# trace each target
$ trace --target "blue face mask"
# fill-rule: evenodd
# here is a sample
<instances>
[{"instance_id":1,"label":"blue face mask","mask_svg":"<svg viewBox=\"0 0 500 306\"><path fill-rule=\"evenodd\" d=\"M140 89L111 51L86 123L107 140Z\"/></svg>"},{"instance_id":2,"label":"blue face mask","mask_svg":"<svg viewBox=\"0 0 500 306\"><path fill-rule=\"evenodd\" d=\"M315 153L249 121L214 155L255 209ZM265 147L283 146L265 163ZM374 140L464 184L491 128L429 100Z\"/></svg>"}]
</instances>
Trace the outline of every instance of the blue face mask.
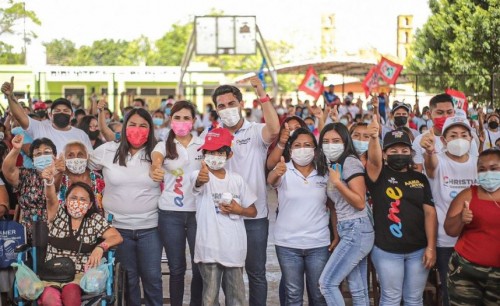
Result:
<instances>
[{"instance_id":1,"label":"blue face mask","mask_svg":"<svg viewBox=\"0 0 500 306\"><path fill-rule=\"evenodd\" d=\"M171 112L171 108L166 108L165 111L165 115L170 116Z\"/></svg>"},{"instance_id":2,"label":"blue face mask","mask_svg":"<svg viewBox=\"0 0 500 306\"><path fill-rule=\"evenodd\" d=\"M121 133L120 132L116 132L115 135L115 141L120 141L121 137Z\"/></svg>"},{"instance_id":3,"label":"blue face mask","mask_svg":"<svg viewBox=\"0 0 500 306\"><path fill-rule=\"evenodd\" d=\"M367 106L367 110L370 111L374 110L373 109L373 105L369 104Z\"/></svg>"},{"instance_id":4,"label":"blue face mask","mask_svg":"<svg viewBox=\"0 0 500 306\"><path fill-rule=\"evenodd\" d=\"M41 171L42 171L47 167L53 162L53 156L51 155L42 155L33 158L33 164L36 170Z\"/></svg>"},{"instance_id":5,"label":"blue face mask","mask_svg":"<svg viewBox=\"0 0 500 306\"><path fill-rule=\"evenodd\" d=\"M163 119L161 118L153 118L153 124L156 126L161 126L163 123Z\"/></svg>"},{"instance_id":6,"label":"blue face mask","mask_svg":"<svg viewBox=\"0 0 500 306\"><path fill-rule=\"evenodd\" d=\"M478 175L478 179L479 185L487 191L491 193L492 192L494 192L500 188L500 171L487 171L485 172L479 172Z\"/></svg>"},{"instance_id":7,"label":"blue face mask","mask_svg":"<svg viewBox=\"0 0 500 306\"><path fill-rule=\"evenodd\" d=\"M368 149L369 142L367 141L353 140L353 144L356 151L359 155L364 154Z\"/></svg>"},{"instance_id":8,"label":"blue face mask","mask_svg":"<svg viewBox=\"0 0 500 306\"><path fill-rule=\"evenodd\" d=\"M314 131L315 127L314 125L308 125L309 130L312 132Z\"/></svg>"}]
</instances>

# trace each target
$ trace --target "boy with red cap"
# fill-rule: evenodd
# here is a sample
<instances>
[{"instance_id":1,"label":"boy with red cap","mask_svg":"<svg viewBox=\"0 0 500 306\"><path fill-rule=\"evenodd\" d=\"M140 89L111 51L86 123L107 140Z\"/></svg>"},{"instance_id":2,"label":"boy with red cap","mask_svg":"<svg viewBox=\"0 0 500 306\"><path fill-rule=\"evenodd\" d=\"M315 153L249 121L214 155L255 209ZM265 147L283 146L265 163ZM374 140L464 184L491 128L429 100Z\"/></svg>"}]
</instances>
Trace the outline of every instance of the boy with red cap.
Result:
<instances>
[{"instance_id":1,"label":"boy with red cap","mask_svg":"<svg viewBox=\"0 0 500 306\"><path fill-rule=\"evenodd\" d=\"M216 128L207 133L204 145L200 147L204 154L201 169L192 173L193 191L197 198L197 226L194 261L198 265L203 281L203 305L219 305L219 290L222 283L226 299L226 305L245 305L245 286L243 280L243 268L245 264L247 249L247 239L243 216L253 218L258 214L254 204L257 198L240 175L223 169L227 160L232 157L231 144L234 137L226 128Z\"/></svg>"}]
</instances>

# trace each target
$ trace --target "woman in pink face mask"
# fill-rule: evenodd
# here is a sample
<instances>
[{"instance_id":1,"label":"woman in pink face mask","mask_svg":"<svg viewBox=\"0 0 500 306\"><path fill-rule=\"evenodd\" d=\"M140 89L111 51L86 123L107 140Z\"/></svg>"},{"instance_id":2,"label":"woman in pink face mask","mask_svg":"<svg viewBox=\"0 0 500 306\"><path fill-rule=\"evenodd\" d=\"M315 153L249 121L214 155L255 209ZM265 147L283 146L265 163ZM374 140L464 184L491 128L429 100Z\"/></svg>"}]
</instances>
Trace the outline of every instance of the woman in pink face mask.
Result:
<instances>
[{"instance_id":1,"label":"woman in pink face mask","mask_svg":"<svg viewBox=\"0 0 500 306\"><path fill-rule=\"evenodd\" d=\"M201 168L200 160L203 160L203 154L198 150L203 143L203 139L191 134L195 119L195 108L192 103L185 101L177 101L171 109L171 129L165 142L159 142L152 154L152 163L150 171L151 178L158 182L164 182L164 188L159 201L159 231L167 255L170 273L169 290L172 305L182 305L184 293L184 279L186 268L186 239L189 245L192 261L194 256L194 248L197 225L196 220L196 206L191 183L187 176L194 171ZM197 265L192 262L193 275L191 289L191 305L201 305L202 289L202 279Z\"/></svg>"},{"instance_id":2,"label":"woman in pink face mask","mask_svg":"<svg viewBox=\"0 0 500 306\"><path fill-rule=\"evenodd\" d=\"M141 295L139 283L141 280L146 305L161 305L163 301L161 266L161 260L162 246L158 229L158 202L161 192L159 183L152 180L149 175L149 169L151 165L151 154L156 144L152 117L146 110L139 108L131 110L125 118L122 129L120 142L108 142L100 146L93 152L89 161L89 168L95 170L102 170L106 188L103 193L103 198L102 202L105 212L113 214L113 224L124 238L124 243L119 246L116 253L117 259L127 271L127 305L141 305Z\"/></svg>"}]
</instances>

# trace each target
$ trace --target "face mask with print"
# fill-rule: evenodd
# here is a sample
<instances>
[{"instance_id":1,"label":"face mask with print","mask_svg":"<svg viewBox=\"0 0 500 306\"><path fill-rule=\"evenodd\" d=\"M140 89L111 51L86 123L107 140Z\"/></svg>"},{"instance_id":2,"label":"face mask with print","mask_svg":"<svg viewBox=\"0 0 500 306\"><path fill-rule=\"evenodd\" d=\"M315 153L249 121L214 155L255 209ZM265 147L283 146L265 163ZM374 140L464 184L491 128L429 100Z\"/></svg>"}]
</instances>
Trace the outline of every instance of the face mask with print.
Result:
<instances>
[{"instance_id":1,"label":"face mask with print","mask_svg":"<svg viewBox=\"0 0 500 306\"><path fill-rule=\"evenodd\" d=\"M353 140L353 144L355 149L359 156L363 154L368 150L369 142L370 141L367 141Z\"/></svg>"},{"instance_id":2,"label":"face mask with print","mask_svg":"<svg viewBox=\"0 0 500 306\"><path fill-rule=\"evenodd\" d=\"M190 133L193 126L193 123L190 121L181 122L179 121L172 121L171 123L171 127L175 134L181 137L183 137L189 134Z\"/></svg>"},{"instance_id":3,"label":"face mask with print","mask_svg":"<svg viewBox=\"0 0 500 306\"><path fill-rule=\"evenodd\" d=\"M324 143L326 144L322 144L322 148L325 155L330 162L334 162L337 161L344 151L344 144L340 143L331 144L329 143Z\"/></svg>"},{"instance_id":4,"label":"face mask with print","mask_svg":"<svg viewBox=\"0 0 500 306\"><path fill-rule=\"evenodd\" d=\"M218 170L222 169L225 165L227 158L226 156L221 156L206 154L204 160L208 167L213 170Z\"/></svg>"},{"instance_id":5,"label":"face mask with print","mask_svg":"<svg viewBox=\"0 0 500 306\"><path fill-rule=\"evenodd\" d=\"M219 111L219 115L224 125L228 127L233 127L239 123L240 119L240 111L238 107L231 107Z\"/></svg>"},{"instance_id":6,"label":"face mask with print","mask_svg":"<svg viewBox=\"0 0 500 306\"><path fill-rule=\"evenodd\" d=\"M448 142L446 146L448 152L453 155L456 156L460 157L464 155L469 152L471 144L468 140L461 138L457 139L455 139Z\"/></svg>"},{"instance_id":7,"label":"face mask with print","mask_svg":"<svg viewBox=\"0 0 500 306\"><path fill-rule=\"evenodd\" d=\"M296 149L292 149L291 157L294 162L298 165L301 166L305 166L311 163L314 158L314 148L300 148Z\"/></svg>"},{"instance_id":8,"label":"face mask with print","mask_svg":"<svg viewBox=\"0 0 500 306\"><path fill-rule=\"evenodd\" d=\"M478 182L481 187L487 191L491 193L494 192L500 188L500 171L488 171L484 172L479 172L478 175Z\"/></svg>"},{"instance_id":9,"label":"face mask with print","mask_svg":"<svg viewBox=\"0 0 500 306\"><path fill-rule=\"evenodd\" d=\"M87 159L81 158L75 158L71 159L66 159L65 164L69 171L74 174L82 174L86 171L87 163Z\"/></svg>"},{"instance_id":10,"label":"face mask with print","mask_svg":"<svg viewBox=\"0 0 500 306\"><path fill-rule=\"evenodd\" d=\"M53 160L53 156L51 155L42 155L33 158L33 164L36 170L40 171L41 172L42 171L50 165L52 164Z\"/></svg>"},{"instance_id":11,"label":"face mask with print","mask_svg":"<svg viewBox=\"0 0 500 306\"><path fill-rule=\"evenodd\" d=\"M135 127L131 126L126 128L126 136L129 143L133 146L137 148L141 147L142 146L147 142L149 133L149 129L147 128L139 127Z\"/></svg>"},{"instance_id":12,"label":"face mask with print","mask_svg":"<svg viewBox=\"0 0 500 306\"><path fill-rule=\"evenodd\" d=\"M66 205L67 211L69 215L73 218L78 219L83 217L87 212L89 208L89 203L77 200L69 200Z\"/></svg>"},{"instance_id":13,"label":"face mask with print","mask_svg":"<svg viewBox=\"0 0 500 306\"><path fill-rule=\"evenodd\" d=\"M162 125L164 121L163 122L163 118L160 118L157 117L153 118L153 124L156 126L160 126Z\"/></svg>"}]
</instances>

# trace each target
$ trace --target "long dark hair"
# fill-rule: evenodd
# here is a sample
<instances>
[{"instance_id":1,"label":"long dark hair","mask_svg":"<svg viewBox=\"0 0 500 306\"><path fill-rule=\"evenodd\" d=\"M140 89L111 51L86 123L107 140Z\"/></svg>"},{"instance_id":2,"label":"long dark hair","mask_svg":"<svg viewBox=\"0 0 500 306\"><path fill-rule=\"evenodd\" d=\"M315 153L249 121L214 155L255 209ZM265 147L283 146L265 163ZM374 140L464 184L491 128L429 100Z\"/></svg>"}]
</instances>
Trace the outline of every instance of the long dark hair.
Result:
<instances>
[{"instance_id":1,"label":"long dark hair","mask_svg":"<svg viewBox=\"0 0 500 306\"><path fill-rule=\"evenodd\" d=\"M96 120L97 122L97 118L95 116L89 115L87 115L83 117L77 127L78 128L82 130L83 130L88 136L90 132L90 124L92 120Z\"/></svg>"},{"instance_id":2,"label":"long dark hair","mask_svg":"<svg viewBox=\"0 0 500 306\"><path fill-rule=\"evenodd\" d=\"M165 159L168 159L173 160L178 158L178 153L176 149L176 145L174 141L175 137L175 133L172 128L169 132L166 142L166 154ZM192 103L182 100L184 101L178 101L172 106L171 111L171 118L177 112L183 109L187 109L190 110L193 119L194 119L196 115L196 111L194 106Z\"/></svg>"},{"instance_id":3,"label":"long dark hair","mask_svg":"<svg viewBox=\"0 0 500 306\"><path fill-rule=\"evenodd\" d=\"M353 156L359 159L359 157L355 149L349 132L347 128L344 124L336 122L337 123L331 123L326 125L323 129L320 134L319 142L322 146L323 143L324 135L328 132L333 130L337 132L341 138L344 145L344 151L341 155L336 162L342 165L348 156Z\"/></svg>"},{"instance_id":4,"label":"long dark hair","mask_svg":"<svg viewBox=\"0 0 500 306\"><path fill-rule=\"evenodd\" d=\"M66 201L68 200L68 196L75 188L79 187L85 190L89 195L90 202L90 206L84 217L84 218L92 216L93 213L99 213L97 207L95 195L91 187L87 184L83 182L74 182L67 190L65 196Z\"/></svg>"},{"instance_id":5,"label":"long dark hair","mask_svg":"<svg viewBox=\"0 0 500 306\"><path fill-rule=\"evenodd\" d=\"M291 156L291 146L293 142L297 139L299 135L305 134L310 136L315 146L315 156L313 161L316 169L319 175L322 176L326 174L328 170L328 167L326 163L326 158L322 151L319 147L315 137L310 131L309 129L301 127L297 129L289 139L285 147L283 154L285 156Z\"/></svg>"},{"instance_id":6,"label":"long dark hair","mask_svg":"<svg viewBox=\"0 0 500 306\"><path fill-rule=\"evenodd\" d=\"M302 118L301 118L297 116L291 116L284 119L280 127L279 135L275 142L276 145L279 141L279 137L285 127L285 123L287 123L292 120L296 120L300 125L303 128L307 128L307 126ZM283 158L284 156L286 162L289 162L291 157L290 156L290 152L289 150L283 152ZM290 141L291 136L285 145L285 147L287 146Z\"/></svg>"},{"instance_id":7,"label":"long dark hair","mask_svg":"<svg viewBox=\"0 0 500 306\"><path fill-rule=\"evenodd\" d=\"M156 140L154 135L154 131L152 119L151 115L145 110L141 108L134 108L126 116L122 127L120 144L113 159L113 163L116 163L118 161L120 166L126 166L126 159L129 153L130 146L126 136L126 132L127 124L131 117L136 114L138 115L148 122L149 128L148 138L145 147L145 160L151 163L151 154L156 144Z\"/></svg>"}]
</instances>

